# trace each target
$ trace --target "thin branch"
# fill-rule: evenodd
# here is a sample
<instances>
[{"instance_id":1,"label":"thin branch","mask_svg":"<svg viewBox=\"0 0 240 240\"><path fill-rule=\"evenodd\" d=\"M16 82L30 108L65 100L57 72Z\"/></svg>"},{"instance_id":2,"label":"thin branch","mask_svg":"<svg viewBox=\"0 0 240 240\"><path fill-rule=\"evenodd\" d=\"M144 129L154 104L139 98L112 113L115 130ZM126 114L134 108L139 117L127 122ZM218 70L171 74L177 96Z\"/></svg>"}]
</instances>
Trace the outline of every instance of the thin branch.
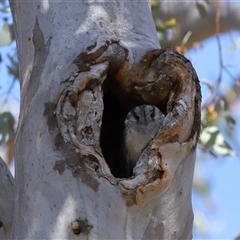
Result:
<instances>
[{"instance_id":1,"label":"thin branch","mask_svg":"<svg viewBox=\"0 0 240 240\"><path fill-rule=\"evenodd\" d=\"M224 66L224 69L225 71L231 79L235 82L237 81L236 77L234 77L234 76L226 66Z\"/></svg>"},{"instance_id":2,"label":"thin branch","mask_svg":"<svg viewBox=\"0 0 240 240\"><path fill-rule=\"evenodd\" d=\"M218 48L219 52L219 58L220 70L219 75L216 86L215 91L217 91L218 90L222 80L222 67L224 66L223 61L222 51L222 47L219 34L220 30L220 0L217 0L216 3L216 8L215 25L215 32L217 43Z\"/></svg>"}]
</instances>

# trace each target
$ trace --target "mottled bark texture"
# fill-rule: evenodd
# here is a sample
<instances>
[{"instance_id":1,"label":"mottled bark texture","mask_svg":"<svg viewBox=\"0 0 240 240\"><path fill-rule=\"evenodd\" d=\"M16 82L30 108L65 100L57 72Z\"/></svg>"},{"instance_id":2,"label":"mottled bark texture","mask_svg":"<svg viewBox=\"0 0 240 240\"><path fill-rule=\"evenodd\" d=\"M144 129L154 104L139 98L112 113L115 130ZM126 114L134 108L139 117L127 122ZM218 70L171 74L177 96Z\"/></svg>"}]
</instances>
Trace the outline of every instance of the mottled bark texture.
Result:
<instances>
[{"instance_id":1,"label":"mottled bark texture","mask_svg":"<svg viewBox=\"0 0 240 240\"><path fill-rule=\"evenodd\" d=\"M13 235L15 239L79 239L190 239L191 235L193 218L191 202L191 191L196 145L200 127L200 105L201 97L198 79L192 65L186 58L170 49L160 49L148 2L126 1L102 2L96 1L76 1L71 3L64 1L21 2L12 0L11 4L16 28L21 76L21 111L16 142L16 190ZM165 114L165 118L157 136L144 151L134 169L134 176L128 179L124 178L125 163L122 154L122 136L124 119L129 110L140 104L151 104L157 106Z\"/></svg>"}]
</instances>

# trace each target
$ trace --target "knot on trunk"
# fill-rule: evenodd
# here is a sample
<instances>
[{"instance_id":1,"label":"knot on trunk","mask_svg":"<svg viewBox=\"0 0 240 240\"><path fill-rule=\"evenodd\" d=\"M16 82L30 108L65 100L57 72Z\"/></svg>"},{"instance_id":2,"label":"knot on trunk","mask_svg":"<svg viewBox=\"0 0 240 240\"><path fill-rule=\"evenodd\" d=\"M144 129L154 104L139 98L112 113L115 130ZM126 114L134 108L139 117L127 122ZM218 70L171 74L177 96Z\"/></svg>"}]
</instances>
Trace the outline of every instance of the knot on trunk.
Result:
<instances>
[{"instance_id":1,"label":"knot on trunk","mask_svg":"<svg viewBox=\"0 0 240 240\"><path fill-rule=\"evenodd\" d=\"M169 48L148 50L144 55L139 57L133 49L119 40L109 40L103 44L97 43L78 55L74 62L78 67L78 71L63 82L64 89L57 103L57 119L58 127L65 143L70 143L76 147L81 157L78 161L84 160L84 164L90 167L89 160L94 158L94 168L97 175L105 177L113 184L119 182L123 188L132 190L138 188L139 184L147 185L164 177L167 167L163 163L164 155L161 151L161 146L171 143L181 144L190 141L194 151L200 130L200 109L201 97L199 81L190 61L183 56ZM120 178L125 177L126 162L123 152L123 137L124 121L128 112L135 107L142 104L155 105L164 115L164 119L155 138L142 153L133 171L136 177L129 180L114 179L110 173L109 168L114 176Z\"/></svg>"}]
</instances>

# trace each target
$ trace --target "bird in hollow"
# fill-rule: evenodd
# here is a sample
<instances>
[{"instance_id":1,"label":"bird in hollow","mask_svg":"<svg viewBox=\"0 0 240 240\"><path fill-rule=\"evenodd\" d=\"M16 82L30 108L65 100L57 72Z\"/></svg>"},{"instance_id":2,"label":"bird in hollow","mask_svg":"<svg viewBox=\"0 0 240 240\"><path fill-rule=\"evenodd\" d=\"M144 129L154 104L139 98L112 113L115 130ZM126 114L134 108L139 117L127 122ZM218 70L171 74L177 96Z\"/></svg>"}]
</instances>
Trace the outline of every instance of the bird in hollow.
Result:
<instances>
[{"instance_id":1,"label":"bird in hollow","mask_svg":"<svg viewBox=\"0 0 240 240\"><path fill-rule=\"evenodd\" d=\"M126 161L127 166L126 171L127 177L132 176L132 171L144 149L145 149L154 138L158 132L161 124L164 118L164 114L156 107L152 105L141 105L132 109L127 115L125 120L124 137L124 150Z\"/></svg>"}]
</instances>

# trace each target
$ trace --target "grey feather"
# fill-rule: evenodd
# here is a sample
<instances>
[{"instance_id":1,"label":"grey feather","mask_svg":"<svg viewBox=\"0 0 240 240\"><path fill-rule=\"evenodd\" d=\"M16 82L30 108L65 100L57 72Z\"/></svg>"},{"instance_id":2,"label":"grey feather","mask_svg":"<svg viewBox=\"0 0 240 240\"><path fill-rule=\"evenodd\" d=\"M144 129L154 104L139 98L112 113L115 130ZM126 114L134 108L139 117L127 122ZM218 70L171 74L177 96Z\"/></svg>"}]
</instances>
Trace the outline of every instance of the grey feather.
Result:
<instances>
[{"instance_id":1,"label":"grey feather","mask_svg":"<svg viewBox=\"0 0 240 240\"><path fill-rule=\"evenodd\" d=\"M164 117L163 113L156 107L152 105L140 105L131 110L127 115L125 121L124 138L125 154L127 166L127 175L131 177L133 167L135 166L139 158L143 151L155 137L159 130L160 126L163 121Z\"/></svg>"}]
</instances>

